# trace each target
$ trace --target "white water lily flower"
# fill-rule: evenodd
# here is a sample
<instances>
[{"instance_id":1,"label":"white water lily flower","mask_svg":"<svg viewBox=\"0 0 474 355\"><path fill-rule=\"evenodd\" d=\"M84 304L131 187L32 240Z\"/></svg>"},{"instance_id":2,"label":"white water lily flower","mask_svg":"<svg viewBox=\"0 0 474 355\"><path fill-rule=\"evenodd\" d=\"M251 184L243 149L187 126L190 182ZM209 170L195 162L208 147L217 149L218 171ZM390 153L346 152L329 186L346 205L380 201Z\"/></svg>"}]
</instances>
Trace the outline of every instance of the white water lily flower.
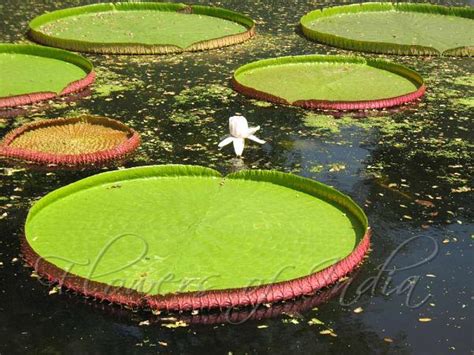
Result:
<instances>
[{"instance_id":1,"label":"white water lily flower","mask_svg":"<svg viewBox=\"0 0 474 355\"><path fill-rule=\"evenodd\" d=\"M231 143L233 143L235 153L238 157L242 156L245 144L245 139L249 139L263 145L265 141L258 138L253 134L260 129L260 126L254 127L248 127L247 119L243 116L233 116L229 118L229 127L230 135L221 141L218 146L221 148Z\"/></svg>"}]
</instances>

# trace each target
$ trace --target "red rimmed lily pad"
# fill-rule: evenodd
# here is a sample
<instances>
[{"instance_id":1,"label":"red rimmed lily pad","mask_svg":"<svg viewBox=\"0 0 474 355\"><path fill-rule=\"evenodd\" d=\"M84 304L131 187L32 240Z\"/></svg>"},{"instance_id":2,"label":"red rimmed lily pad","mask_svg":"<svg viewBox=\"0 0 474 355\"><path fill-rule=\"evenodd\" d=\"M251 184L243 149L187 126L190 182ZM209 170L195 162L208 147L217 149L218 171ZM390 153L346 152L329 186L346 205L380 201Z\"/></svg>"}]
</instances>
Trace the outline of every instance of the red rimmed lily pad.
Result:
<instances>
[{"instance_id":1,"label":"red rimmed lily pad","mask_svg":"<svg viewBox=\"0 0 474 355\"><path fill-rule=\"evenodd\" d=\"M258 304L289 299L312 292L335 282L359 265L368 249L370 236L366 215L350 198L330 187L309 179L273 171L242 171L224 177L215 170L194 166L166 165L134 168L104 173L84 179L48 194L33 206L26 221L23 249L26 260L43 276L79 293L122 304L158 309L184 310Z\"/></svg>"},{"instance_id":2,"label":"red rimmed lily pad","mask_svg":"<svg viewBox=\"0 0 474 355\"><path fill-rule=\"evenodd\" d=\"M39 121L24 125L6 135L0 144L0 157L43 165L53 165L78 166L104 163L123 158L134 151L140 145L140 139L137 132L118 121L98 116L80 116L80 117L46 120Z\"/></svg>"},{"instance_id":3,"label":"red rimmed lily pad","mask_svg":"<svg viewBox=\"0 0 474 355\"><path fill-rule=\"evenodd\" d=\"M422 96L425 91L425 85L420 75L404 66L379 59L366 59L362 57L344 56L305 55L299 56L279 57L252 62L237 69L234 74L233 81L234 88L245 95L259 99L282 104L291 105L312 109L358 110L364 109L383 108L400 105L414 100Z\"/></svg>"},{"instance_id":4,"label":"red rimmed lily pad","mask_svg":"<svg viewBox=\"0 0 474 355\"><path fill-rule=\"evenodd\" d=\"M8 44L0 44L0 87L0 108L24 105L51 99L81 91L93 83L95 78L92 63L83 57L67 51L34 45Z\"/></svg>"}]
</instances>

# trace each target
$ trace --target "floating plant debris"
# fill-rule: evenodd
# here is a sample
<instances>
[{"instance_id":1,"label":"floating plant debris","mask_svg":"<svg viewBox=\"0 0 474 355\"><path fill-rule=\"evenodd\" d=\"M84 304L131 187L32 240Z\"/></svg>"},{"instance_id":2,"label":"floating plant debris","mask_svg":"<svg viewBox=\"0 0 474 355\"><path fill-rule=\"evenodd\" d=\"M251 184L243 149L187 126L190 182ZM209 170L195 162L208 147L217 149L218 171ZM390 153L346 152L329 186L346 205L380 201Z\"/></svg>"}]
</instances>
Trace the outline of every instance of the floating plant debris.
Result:
<instances>
[{"instance_id":1,"label":"floating plant debris","mask_svg":"<svg viewBox=\"0 0 474 355\"><path fill-rule=\"evenodd\" d=\"M47 195L32 207L26 222L26 235L23 245L24 257L38 272L79 293L131 306L144 306L154 309L184 310L274 302L306 294L335 282L352 270L361 262L369 246L369 231L364 213L350 198L332 188L312 180L273 171L243 171L223 177L217 171L197 166L164 165L133 168L96 175L59 189ZM94 264L76 263L72 272L64 277L69 260L97 260Z\"/></svg>"},{"instance_id":2,"label":"floating plant debris","mask_svg":"<svg viewBox=\"0 0 474 355\"><path fill-rule=\"evenodd\" d=\"M148 2L138 3L119 3L96 4L60 10L42 15L30 22L29 34L32 39L45 45L86 52L121 54L161 54L212 49L242 42L247 40L255 35L255 24L251 18L235 12L221 8L204 6L169 3Z\"/></svg>"},{"instance_id":3,"label":"floating plant debris","mask_svg":"<svg viewBox=\"0 0 474 355\"><path fill-rule=\"evenodd\" d=\"M363 3L329 8L313 11L302 17L301 22L302 29L305 36L311 39L334 46L354 50L368 52L408 55L431 55L472 56L474 52L474 7L449 7L427 4L393 3Z\"/></svg>"}]
</instances>

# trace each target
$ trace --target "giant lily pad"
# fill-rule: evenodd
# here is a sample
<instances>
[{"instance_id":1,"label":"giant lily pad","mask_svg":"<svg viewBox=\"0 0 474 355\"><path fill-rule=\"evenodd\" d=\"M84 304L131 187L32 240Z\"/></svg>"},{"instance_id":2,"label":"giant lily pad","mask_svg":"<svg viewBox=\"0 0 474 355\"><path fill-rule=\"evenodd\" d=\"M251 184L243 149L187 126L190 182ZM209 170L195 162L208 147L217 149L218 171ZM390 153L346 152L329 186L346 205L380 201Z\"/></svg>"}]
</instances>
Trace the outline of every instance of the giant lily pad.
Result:
<instances>
[{"instance_id":1,"label":"giant lily pad","mask_svg":"<svg viewBox=\"0 0 474 355\"><path fill-rule=\"evenodd\" d=\"M190 6L184 4L151 2L135 3L119 3L96 4L60 10L42 15L30 22L30 37L40 43L56 47L80 51L102 53L148 54L157 53L166 53L203 50L220 47L242 42L252 37L255 32L255 26L252 19L241 14L221 8L195 5Z\"/></svg>"},{"instance_id":2,"label":"giant lily pad","mask_svg":"<svg viewBox=\"0 0 474 355\"><path fill-rule=\"evenodd\" d=\"M22 105L50 99L82 90L93 82L95 77L92 64L86 59L78 55L62 50L34 45L0 44L0 107L8 107Z\"/></svg>"},{"instance_id":3,"label":"giant lily pad","mask_svg":"<svg viewBox=\"0 0 474 355\"><path fill-rule=\"evenodd\" d=\"M36 121L22 126L8 133L0 143L0 157L45 165L52 164L68 166L103 163L125 157L137 148L140 142L139 134L119 121L99 116L79 116L68 118Z\"/></svg>"},{"instance_id":4,"label":"giant lily pad","mask_svg":"<svg viewBox=\"0 0 474 355\"><path fill-rule=\"evenodd\" d=\"M273 171L243 171L223 177L217 171L197 166L164 165L135 168L104 173L84 179L48 194L32 207L26 221L23 251L26 259L40 274L80 293L123 304L161 309L182 309L207 308L278 301L306 294L336 281L360 263L369 246L367 220L361 209L348 197L332 188L312 180Z\"/></svg>"},{"instance_id":5,"label":"giant lily pad","mask_svg":"<svg viewBox=\"0 0 474 355\"><path fill-rule=\"evenodd\" d=\"M474 7L447 7L428 4L386 3L363 3L315 10L302 17L301 22L303 33L309 38L324 43L338 47L361 51L370 52L408 55L446 55L471 56L474 52Z\"/></svg>"},{"instance_id":6,"label":"giant lily pad","mask_svg":"<svg viewBox=\"0 0 474 355\"><path fill-rule=\"evenodd\" d=\"M237 69L234 74L233 83L236 90L251 97L283 104L301 106L306 108L339 109L358 109L381 108L399 105L417 99L423 95L425 91L423 80L417 73L403 66L382 60L357 57L308 55L306 56L281 57L252 62Z\"/></svg>"}]
</instances>

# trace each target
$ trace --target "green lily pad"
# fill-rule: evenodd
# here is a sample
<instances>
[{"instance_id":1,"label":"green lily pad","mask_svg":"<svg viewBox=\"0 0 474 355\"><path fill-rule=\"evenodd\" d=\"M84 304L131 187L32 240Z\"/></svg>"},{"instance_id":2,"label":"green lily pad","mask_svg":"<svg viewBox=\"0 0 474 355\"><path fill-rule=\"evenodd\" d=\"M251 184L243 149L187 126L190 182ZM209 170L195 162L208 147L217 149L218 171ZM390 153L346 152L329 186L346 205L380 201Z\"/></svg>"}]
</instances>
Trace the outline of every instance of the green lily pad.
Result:
<instances>
[{"instance_id":1,"label":"green lily pad","mask_svg":"<svg viewBox=\"0 0 474 355\"><path fill-rule=\"evenodd\" d=\"M386 107L401 104L416 99L424 93L423 79L416 73L405 67L381 60L371 60L357 57L309 55L307 56L283 57L258 61L240 67L234 74L234 85L237 91L256 98L275 102L313 108L356 109Z\"/></svg>"},{"instance_id":2,"label":"green lily pad","mask_svg":"<svg viewBox=\"0 0 474 355\"><path fill-rule=\"evenodd\" d=\"M145 3L113 3L97 4L61 10L39 16L30 23L30 36L37 42L52 46L81 51L107 53L164 53L199 50L214 48L241 42L254 36L254 22L248 17L225 9L195 5L191 6L180 4L147 2Z\"/></svg>"},{"instance_id":3,"label":"green lily pad","mask_svg":"<svg viewBox=\"0 0 474 355\"><path fill-rule=\"evenodd\" d=\"M330 187L309 179L272 171L244 171L223 177L215 170L193 166L166 165L135 168L105 173L87 178L50 193L35 204L29 212L25 229L28 248L52 265L48 270L49 275L63 274L65 269L81 279L97 282L109 286L121 286L148 296L159 296L191 292L236 289L297 279L322 270L349 256L359 244L367 231L367 220L361 209L348 197Z\"/></svg>"},{"instance_id":4,"label":"green lily pad","mask_svg":"<svg viewBox=\"0 0 474 355\"><path fill-rule=\"evenodd\" d=\"M304 34L311 39L339 47L356 50L381 53L427 55L474 55L474 7L448 7L426 4L378 3L363 3L316 10L307 14L300 20Z\"/></svg>"},{"instance_id":5,"label":"green lily pad","mask_svg":"<svg viewBox=\"0 0 474 355\"><path fill-rule=\"evenodd\" d=\"M3 106L2 102L6 103L15 101L11 97L20 97L33 94L50 94L45 97L60 95L72 87L75 91L83 88L88 85L93 81L92 64L84 58L75 54L61 50L32 45L0 44L0 76L2 79L0 82L0 107Z\"/></svg>"}]
</instances>

